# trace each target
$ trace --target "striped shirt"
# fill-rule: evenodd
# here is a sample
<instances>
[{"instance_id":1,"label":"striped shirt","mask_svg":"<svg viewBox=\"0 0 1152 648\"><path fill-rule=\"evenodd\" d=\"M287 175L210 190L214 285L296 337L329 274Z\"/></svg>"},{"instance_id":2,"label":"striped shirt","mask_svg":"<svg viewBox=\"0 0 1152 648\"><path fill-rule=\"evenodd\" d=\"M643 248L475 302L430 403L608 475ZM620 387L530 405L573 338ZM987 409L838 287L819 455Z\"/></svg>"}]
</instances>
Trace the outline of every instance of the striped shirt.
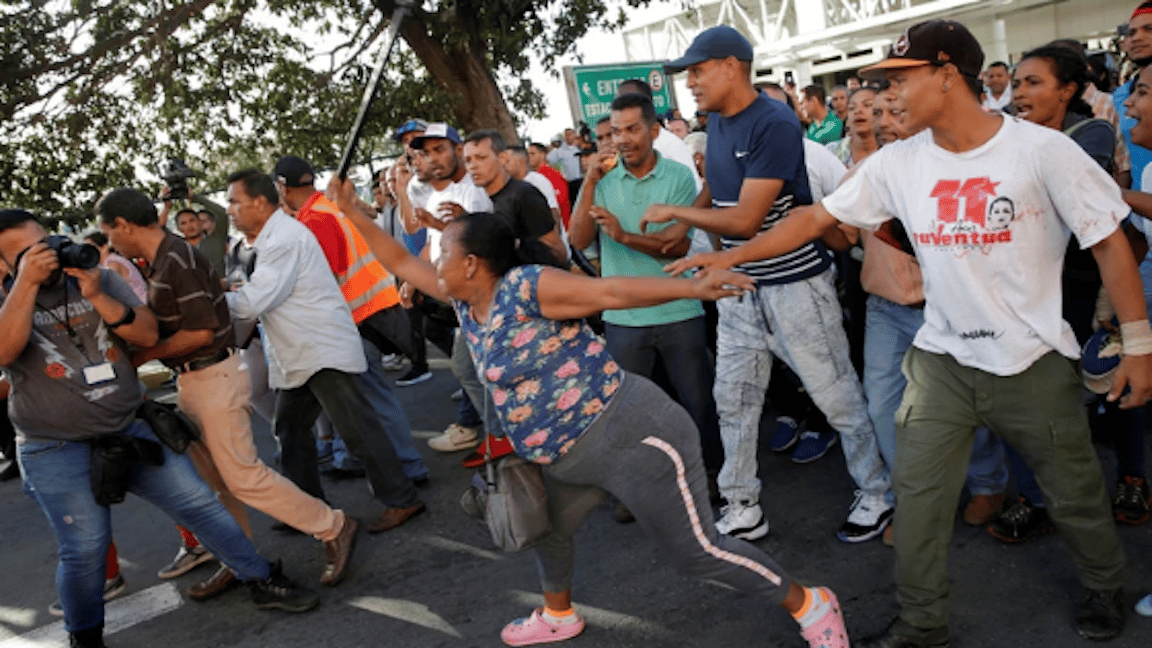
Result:
<instances>
[{"instance_id":1,"label":"striped shirt","mask_svg":"<svg viewBox=\"0 0 1152 648\"><path fill-rule=\"evenodd\" d=\"M762 92L754 102L731 118L716 114L710 115L706 159L706 171L714 209L737 206L744 181L748 179L779 179L784 181L783 187L764 219L759 231L770 229L795 206L811 204L811 198L803 141L804 134L794 113L784 104L771 99ZM792 252L772 258L740 265L735 270L747 274L760 284L785 284L818 275L830 266L830 258L820 241L802 245ZM748 239L722 235L721 241L725 250L745 243Z\"/></svg>"},{"instance_id":2,"label":"striped shirt","mask_svg":"<svg viewBox=\"0 0 1152 648\"><path fill-rule=\"evenodd\" d=\"M193 350L182 356L162 359L162 363L170 367L176 367L196 358L210 357L235 345L234 333L228 306L224 298L220 278L201 253L182 239L167 232L148 271L148 305L153 310L158 321L160 338L165 339L182 330L213 330L213 340L211 344Z\"/></svg>"}]
</instances>

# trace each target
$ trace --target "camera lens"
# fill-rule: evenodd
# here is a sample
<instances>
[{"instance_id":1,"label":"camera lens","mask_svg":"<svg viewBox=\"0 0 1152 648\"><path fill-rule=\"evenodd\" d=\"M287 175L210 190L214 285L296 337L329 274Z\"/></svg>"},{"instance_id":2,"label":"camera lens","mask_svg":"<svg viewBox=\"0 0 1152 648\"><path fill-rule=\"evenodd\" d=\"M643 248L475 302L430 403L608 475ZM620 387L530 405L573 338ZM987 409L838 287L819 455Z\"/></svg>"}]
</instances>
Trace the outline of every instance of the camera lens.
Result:
<instances>
[{"instance_id":1,"label":"camera lens","mask_svg":"<svg viewBox=\"0 0 1152 648\"><path fill-rule=\"evenodd\" d=\"M100 261L100 253L97 248L89 244L75 244L68 237L56 235L48 238L47 243L57 253L61 267L68 267L82 269L91 269L97 267Z\"/></svg>"}]
</instances>

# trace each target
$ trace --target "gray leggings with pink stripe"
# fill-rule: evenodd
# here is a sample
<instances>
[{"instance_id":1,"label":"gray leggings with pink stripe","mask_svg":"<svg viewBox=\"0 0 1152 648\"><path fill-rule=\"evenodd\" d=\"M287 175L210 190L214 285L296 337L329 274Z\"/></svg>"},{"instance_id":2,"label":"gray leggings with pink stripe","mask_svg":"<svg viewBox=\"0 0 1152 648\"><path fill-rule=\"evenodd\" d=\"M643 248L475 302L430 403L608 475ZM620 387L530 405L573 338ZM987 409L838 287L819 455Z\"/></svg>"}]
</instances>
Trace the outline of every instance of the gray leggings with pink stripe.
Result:
<instances>
[{"instance_id":1,"label":"gray leggings with pink stripe","mask_svg":"<svg viewBox=\"0 0 1152 648\"><path fill-rule=\"evenodd\" d=\"M534 548L543 589L547 592L563 592L571 588L574 560L573 535L585 516L602 500L606 492L615 496L631 511L645 532L670 554L676 566L690 575L724 583L747 593L763 595L776 605L782 603L793 580L768 555L748 542L717 533L709 500L697 429L687 412L653 383L640 376L628 373L618 393L596 422L556 464L545 468L553 532Z\"/></svg>"}]
</instances>

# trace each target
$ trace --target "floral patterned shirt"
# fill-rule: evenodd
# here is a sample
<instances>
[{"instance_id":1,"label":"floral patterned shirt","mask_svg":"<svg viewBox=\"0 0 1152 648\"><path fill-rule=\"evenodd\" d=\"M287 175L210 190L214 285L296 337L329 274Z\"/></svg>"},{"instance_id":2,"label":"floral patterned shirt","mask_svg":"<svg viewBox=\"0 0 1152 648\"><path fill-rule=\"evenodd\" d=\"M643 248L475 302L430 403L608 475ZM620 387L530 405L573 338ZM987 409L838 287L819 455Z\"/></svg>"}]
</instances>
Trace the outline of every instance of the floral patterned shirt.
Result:
<instances>
[{"instance_id":1,"label":"floral patterned shirt","mask_svg":"<svg viewBox=\"0 0 1152 648\"><path fill-rule=\"evenodd\" d=\"M604 342L582 320L556 321L542 316L537 298L537 285L543 266L519 266L508 272L497 288L487 323L482 325L473 320L467 303L454 302L464 334L479 375L491 393L500 421L517 454L535 463L552 464L567 452L593 423L618 389L623 378L623 371L607 352Z\"/></svg>"}]
</instances>

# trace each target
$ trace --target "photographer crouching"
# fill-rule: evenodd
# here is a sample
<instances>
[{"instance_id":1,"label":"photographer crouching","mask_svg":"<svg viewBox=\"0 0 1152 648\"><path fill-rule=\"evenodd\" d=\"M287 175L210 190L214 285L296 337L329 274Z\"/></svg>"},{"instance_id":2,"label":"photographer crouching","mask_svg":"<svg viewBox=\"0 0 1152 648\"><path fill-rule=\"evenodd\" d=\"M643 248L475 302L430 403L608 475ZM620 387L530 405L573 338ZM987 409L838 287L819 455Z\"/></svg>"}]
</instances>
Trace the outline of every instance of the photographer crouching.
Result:
<instances>
[{"instance_id":1,"label":"photographer crouching","mask_svg":"<svg viewBox=\"0 0 1152 648\"><path fill-rule=\"evenodd\" d=\"M257 607L302 611L317 605L317 595L298 588L280 573L279 565L268 564L198 476L187 457L162 446L148 425L135 417L143 398L127 346L152 347L158 340L158 322L122 279L110 271L95 268L100 254L90 246L78 246L61 237L49 237L34 215L22 209L0 209L0 257L9 268L0 302L0 363L13 383L8 407L17 433L18 454L26 492L41 506L60 544L56 585L72 647L103 648L105 556L111 536L109 504L122 500L127 490L154 504L195 533L204 545L246 582Z\"/></svg>"}]
</instances>

